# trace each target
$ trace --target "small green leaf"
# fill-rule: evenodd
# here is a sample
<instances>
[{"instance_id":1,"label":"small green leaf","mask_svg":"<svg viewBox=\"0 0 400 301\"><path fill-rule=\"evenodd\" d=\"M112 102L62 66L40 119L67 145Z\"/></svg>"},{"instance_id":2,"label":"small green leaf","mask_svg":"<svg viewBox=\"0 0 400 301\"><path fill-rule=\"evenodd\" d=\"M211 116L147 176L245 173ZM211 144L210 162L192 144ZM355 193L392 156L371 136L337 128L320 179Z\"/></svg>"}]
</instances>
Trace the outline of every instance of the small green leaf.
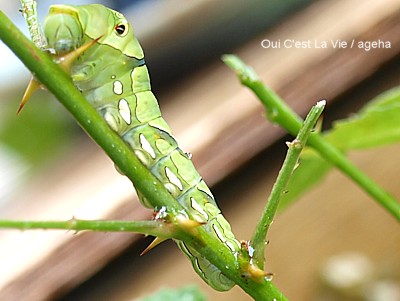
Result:
<instances>
[{"instance_id":1,"label":"small green leaf","mask_svg":"<svg viewBox=\"0 0 400 301\"><path fill-rule=\"evenodd\" d=\"M370 102L357 114L347 119L338 121L334 125L332 130L325 135L326 139L337 147L346 152L350 150L362 149L381 146L400 141L400 86L386 92L378 96Z\"/></svg>"},{"instance_id":2,"label":"small green leaf","mask_svg":"<svg viewBox=\"0 0 400 301\"><path fill-rule=\"evenodd\" d=\"M175 289L162 289L156 293L150 296L145 297L137 300L138 301L206 301L206 297L202 294L198 288L194 286L188 286L183 288Z\"/></svg>"},{"instance_id":3,"label":"small green leaf","mask_svg":"<svg viewBox=\"0 0 400 301\"><path fill-rule=\"evenodd\" d=\"M400 142L400 87L397 87L381 94L372 100L356 114L349 118L335 122L332 130L324 134L324 138L336 147L346 153L350 151L382 146L387 144ZM281 202L280 209L285 207L313 186L319 183L325 176L332 166L319 156L316 152L307 147L302 153L300 159L300 165L294 173L288 187L288 192L283 198Z\"/></svg>"}]
</instances>

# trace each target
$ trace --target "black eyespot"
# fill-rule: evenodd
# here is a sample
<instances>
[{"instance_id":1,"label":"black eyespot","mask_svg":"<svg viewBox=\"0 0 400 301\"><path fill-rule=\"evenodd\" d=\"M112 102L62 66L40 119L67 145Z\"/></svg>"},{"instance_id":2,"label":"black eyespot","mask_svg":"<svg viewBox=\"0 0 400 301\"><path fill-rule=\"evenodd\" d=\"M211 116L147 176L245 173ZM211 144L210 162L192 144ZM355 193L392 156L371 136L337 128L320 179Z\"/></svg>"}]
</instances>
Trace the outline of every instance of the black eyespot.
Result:
<instances>
[{"instance_id":1,"label":"black eyespot","mask_svg":"<svg viewBox=\"0 0 400 301\"><path fill-rule=\"evenodd\" d=\"M115 30L117 34L121 36L125 33L126 27L124 24L117 24L119 25L115 26Z\"/></svg>"}]
</instances>

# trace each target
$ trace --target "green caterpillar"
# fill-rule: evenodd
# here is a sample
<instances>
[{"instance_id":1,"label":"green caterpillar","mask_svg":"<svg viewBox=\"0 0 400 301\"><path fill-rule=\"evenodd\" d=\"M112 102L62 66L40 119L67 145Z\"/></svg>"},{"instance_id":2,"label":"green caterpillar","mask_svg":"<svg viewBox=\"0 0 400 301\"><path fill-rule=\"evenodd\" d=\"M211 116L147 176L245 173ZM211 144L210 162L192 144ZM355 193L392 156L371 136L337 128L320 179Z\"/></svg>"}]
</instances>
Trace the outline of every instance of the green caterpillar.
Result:
<instances>
[{"instance_id":1,"label":"green caterpillar","mask_svg":"<svg viewBox=\"0 0 400 301\"><path fill-rule=\"evenodd\" d=\"M194 167L188 155L181 150L173 136L169 127L161 115L157 101L151 90L148 72L145 63L143 51L134 34L133 29L122 14L101 5L71 6L67 5L56 5L51 7L44 23L44 31L48 47L58 55L69 53L90 42L94 43L77 58L71 69L71 76L75 85L102 116L109 126L128 144L139 159L165 186L171 194L190 214L192 218L201 223L204 228L221 241L233 252L239 252L240 244L235 238L228 223L219 210L211 192ZM195 250L188 247L181 241L177 241L178 246L190 259L195 270L210 286L219 291L229 290L235 284L217 268ZM143 205L150 208L155 207L138 191L139 199Z\"/></svg>"}]
</instances>

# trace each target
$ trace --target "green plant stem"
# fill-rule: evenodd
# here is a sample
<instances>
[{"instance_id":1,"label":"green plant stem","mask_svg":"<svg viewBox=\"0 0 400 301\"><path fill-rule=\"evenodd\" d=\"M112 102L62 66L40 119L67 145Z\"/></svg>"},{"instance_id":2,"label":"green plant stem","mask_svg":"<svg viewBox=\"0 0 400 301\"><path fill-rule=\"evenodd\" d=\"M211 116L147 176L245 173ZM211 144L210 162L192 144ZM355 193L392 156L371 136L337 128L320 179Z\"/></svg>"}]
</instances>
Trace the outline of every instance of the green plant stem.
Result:
<instances>
[{"instance_id":1,"label":"green plant stem","mask_svg":"<svg viewBox=\"0 0 400 301\"><path fill-rule=\"evenodd\" d=\"M257 96L266 108L268 112L268 116L272 122L277 123L293 135L297 135L302 125L302 120L278 95L264 85L252 69L244 64L240 59L235 56L229 55L225 55L223 59L226 64L236 72L242 84L251 89ZM325 160L334 165L361 187L367 193L383 207L393 216L400 221L400 203L392 196L382 188L349 160L345 156L345 155L327 141L320 135L312 135L308 141L308 145L315 149Z\"/></svg>"},{"instance_id":2,"label":"green plant stem","mask_svg":"<svg viewBox=\"0 0 400 301\"><path fill-rule=\"evenodd\" d=\"M0 220L0 228L9 228L23 230L32 230L36 229L39 230L43 229L85 231L84 230L112 232L133 232L165 238L178 238L173 235L177 232L171 224L166 224L159 221L113 221L91 220L82 220L73 218L73 219L66 221L27 221L5 220Z\"/></svg>"},{"instance_id":3,"label":"green plant stem","mask_svg":"<svg viewBox=\"0 0 400 301\"><path fill-rule=\"evenodd\" d=\"M32 42L27 39L0 10L0 39L10 48L45 87L52 92L74 117L82 127L103 149L125 175L134 183L136 188L159 209L165 207L171 212L178 214L183 212L182 206L174 199L161 182L157 179L143 166L123 140L114 132L108 126L98 113L82 96L74 86L69 76L65 73L53 61L51 57L34 46ZM286 300L282 293L268 280L258 281L242 276L236 256L216 238L206 231L202 227L188 228L181 227L183 231L181 238L188 246L195 249L256 300Z\"/></svg>"},{"instance_id":4,"label":"green plant stem","mask_svg":"<svg viewBox=\"0 0 400 301\"><path fill-rule=\"evenodd\" d=\"M267 233L277 210L280 201L285 192L291 176L297 165L300 154L311 134L313 128L321 114L325 106L325 101L320 101L310 111L296 138L293 142L288 143L288 151L282 167L275 183L273 187L267 203L264 210L261 218L257 226L250 244L254 249L254 253L253 258L257 265L258 266L263 269L265 260L264 259L265 244Z\"/></svg>"},{"instance_id":5,"label":"green plant stem","mask_svg":"<svg viewBox=\"0 0 400 301\"><path fill-rule=\"evenodd\" d=\"M23 15L28 25L28 29L33 42L38 48L43 49L46 45L46 41L42 32L39 22L37 12L37 2L34 0L21 0L22 10Z\"/></svg>"}]
</instances>

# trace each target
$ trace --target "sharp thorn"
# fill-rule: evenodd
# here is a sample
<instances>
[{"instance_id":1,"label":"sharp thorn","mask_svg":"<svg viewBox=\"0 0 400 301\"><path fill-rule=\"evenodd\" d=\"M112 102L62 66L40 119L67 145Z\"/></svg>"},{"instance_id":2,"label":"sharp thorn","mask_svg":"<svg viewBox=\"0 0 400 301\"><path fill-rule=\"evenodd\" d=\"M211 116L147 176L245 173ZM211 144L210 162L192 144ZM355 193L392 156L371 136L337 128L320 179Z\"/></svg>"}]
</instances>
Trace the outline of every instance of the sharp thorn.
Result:
<instances>
[{"instance_id":1,"label":"sharp thorn","mask_svg":"<svg viewBox=\"0 0 400 301\"><path fill-rule=\"evenodd\" d=\"M145 254L149 251L155 247L159 244L168 239L164 238L161 238L157 237L149 244L150 245L146 247L146 249L141 252L140 256L141 256Z\"/></svg>"},{"instance_id":2,"label":"sharp thorn","mask_svg":"<svg viewBox=\"0 0 400 301\"><path fill-rule=\"evenodd\" d=\"M33 77L32 77L26 89L24 94L17 112L17 116L20 113L28 101L35 91L42 87L40 83Z\"/></svg>"},{"instance_id":3,"label":"sharp thorn","mask_svg":"<svg viewBox=\"0 0 400 301\"><path fill-rule=\"evenodd\" d=\"M64 55L59 57L57 61L62 67L65 71L69 72L74 61L88 49L98 42L102 37L102 36L99 37L81 46L73 51L70 52Z\"/></svg>"}]
</instances>

